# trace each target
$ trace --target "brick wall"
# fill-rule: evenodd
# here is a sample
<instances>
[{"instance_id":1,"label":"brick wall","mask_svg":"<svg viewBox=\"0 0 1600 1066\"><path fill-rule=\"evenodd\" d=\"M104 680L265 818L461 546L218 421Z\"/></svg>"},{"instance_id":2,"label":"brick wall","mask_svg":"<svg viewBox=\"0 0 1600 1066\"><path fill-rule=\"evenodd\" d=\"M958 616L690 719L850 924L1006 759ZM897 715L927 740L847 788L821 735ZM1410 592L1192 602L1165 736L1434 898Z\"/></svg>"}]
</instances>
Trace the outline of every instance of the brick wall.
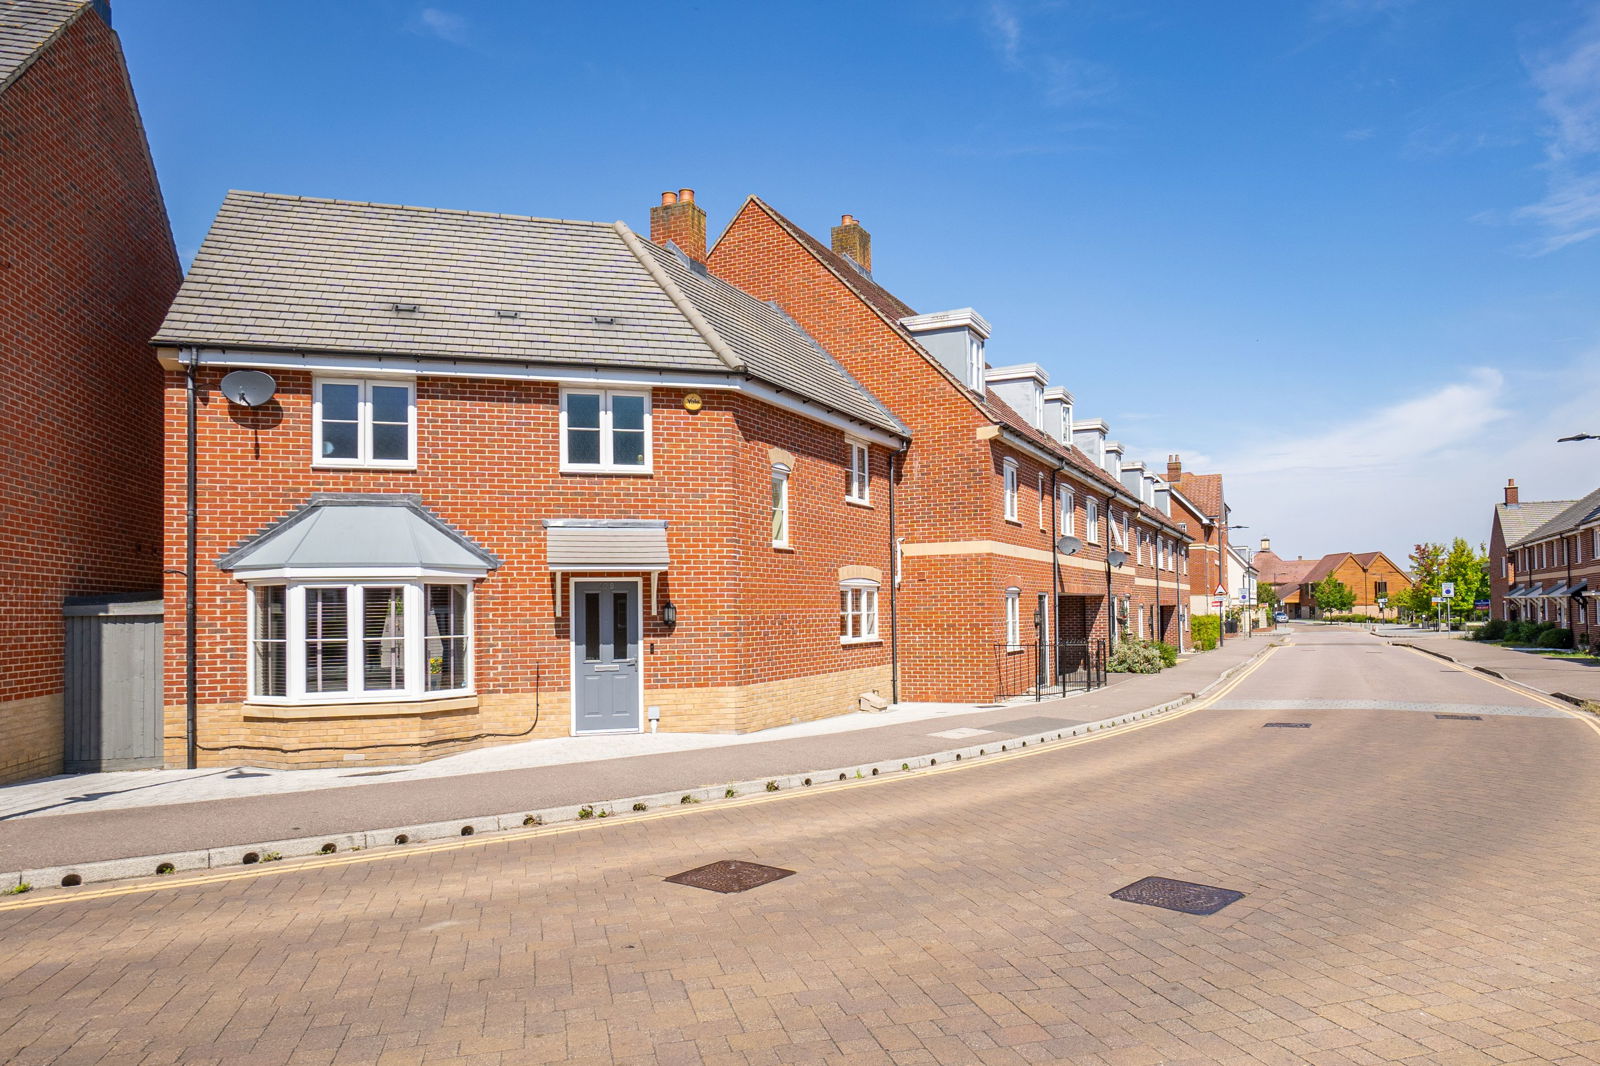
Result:
<instances>
[{"instance_id":1,"label":"brick wall","mask_svg":"<svg viewBox=\"0 0 1600 1066\"><path fill-rule=\"evenodd\" d=\"M647 608L642 639L645 704L663 707L663 730L739 731L790 717L803 719L854 710L861 691L887 692L888 643L841 646L838 636L838 569L850 565L888 570L886 452L872 449L872 508L844 503L848 458L843 433L735 393L704 390L698 413L684 410L682 389L652 392L653 474L644 477L559 474L559 389L550 383L424 378L417 380L418 462L416 471L321 470L311 467L311 374L277 370L278 393L270 405L253 411L230 405L215 389L223 371L207 368L200 373L199 685L201 762L320 766L348 759L338 748L386 746L359 753L368 761L397 761L531 736L566 736L570 727L569 604L557 618L542 518L665 518L672 562L659 591L678 608L678 625L670 632ZM499 557L504 565L478 584L474 599L476 705L414 715L410 709L284 720L246 706L246 588L215 566L218 558L317 492L416 492L427 506ZM167 376L167 560L181 568L184 549L184 393L181 373ZM183 581L169 574L166 679L168 761L183 759ZM771 449L790 453L791 551L775 550L769 537ZM831 678L825 683L782 686L798 678Z\"/></svg>"},{"instance_id":2,"label":"brick wall","mask_svg":"<svg viewBox=\"0 0 1600 1066\"><path fill-rule=\"evenodd\" d=\"M55 772L61 768L62 600L71 595L147 592L160 586L161 375L147 344L180 282L168 224L116 37L92 10L84 13L0 95L0 338L8 366L0 381L0 449L7 471L0 483L0 537L6 610L0 613L0 644L8 650L0 675L0 782Z\"/></svg>"}]
</instances>

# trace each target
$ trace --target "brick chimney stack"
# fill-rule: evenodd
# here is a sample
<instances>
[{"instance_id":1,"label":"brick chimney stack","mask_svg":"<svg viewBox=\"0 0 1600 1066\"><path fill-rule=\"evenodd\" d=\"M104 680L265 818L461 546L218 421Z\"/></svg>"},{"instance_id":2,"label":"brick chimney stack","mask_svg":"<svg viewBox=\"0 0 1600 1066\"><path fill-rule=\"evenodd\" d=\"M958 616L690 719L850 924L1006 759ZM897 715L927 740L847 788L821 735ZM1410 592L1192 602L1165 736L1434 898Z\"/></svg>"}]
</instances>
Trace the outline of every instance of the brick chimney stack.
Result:
<instances>
[{"instance_id":1,"label":"brick chimney stack","mask_svg":"<svg viewBox=\"0 0 1600 1066\"><path fill-rule=\"evenodd\" d=\"M1169 454L1167 465L1167 471L1166 480L1170 483L1174 484L1178 481L1182 474L1182 468L1181 459L1178 454Z\"/></svg>"},{"instance_id":2,"label":"brick chimney stack","mask_svg":"<svg viewBox=\"0 0 1600 1066\"><path fill-rule=\"evenodd\" d=\"M1504 502L1508 505L1515 505L1519 504L1519 492L1514 480L1508 478L1504 491Z\"/></svg>"},{"instance_id":3,"label":"brick chimney stack","mask_svg":"<svg viewBox=\"0 0 1600 1066\"><path fill-rule=\"evenodd\" d=\"M840 225L833 227L831 231L831 241L832 249L836 254L847 255L865 270L871 272L871 236L852 215L846 214L842 216Z\"/></svg>"},{"instance_id":4,"label":"brick chimney stack","mask_svg":"<svg viewBox=\"0 0 1600 1066\"><path fill-rule=\"evenodd\" d=\"M662 192L660 205L652 207L650 217L650 238L653 243L664 245L670 241L692 259L704 263L707 257L706 212L694 202L694 190L685 188L676 192Z\"/></svg>"}]
</instances>

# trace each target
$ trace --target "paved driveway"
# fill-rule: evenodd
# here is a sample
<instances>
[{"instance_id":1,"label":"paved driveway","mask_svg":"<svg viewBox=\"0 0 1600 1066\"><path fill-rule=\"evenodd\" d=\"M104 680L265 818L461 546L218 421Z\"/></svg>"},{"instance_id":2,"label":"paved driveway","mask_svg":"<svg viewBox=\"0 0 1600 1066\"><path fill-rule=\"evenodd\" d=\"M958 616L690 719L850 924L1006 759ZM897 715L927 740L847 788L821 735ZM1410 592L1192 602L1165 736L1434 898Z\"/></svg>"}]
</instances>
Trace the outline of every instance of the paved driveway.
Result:
<instances>
[{"instance_id":1,"label":"paved driveway","mask_svg":"<svg viewBox=\"0 0 1600 1066\"><path fill-rule=\"evenodd\" d=\"M312 870L285 864L199 886L143 888L58 904L39 893L0 915L0 1060L22 1063L792 1063L1109 1064L1584 1063L1599 1061L1600 873L1600 737L1586 722L1553 713L1483 678L1352 632L1304 633L1210 706L1083 743L916 775L641 816L391 858L375 851ZM1234 889L1245 897L1207 917L1117 901L1110 892L1152 874ZM723 895L663 882L665 875L730 857L794 869L794 875L742 894ZM1262 728L1269 721L1309 723L1309 728Z\"/></svg>"}]
</instances>

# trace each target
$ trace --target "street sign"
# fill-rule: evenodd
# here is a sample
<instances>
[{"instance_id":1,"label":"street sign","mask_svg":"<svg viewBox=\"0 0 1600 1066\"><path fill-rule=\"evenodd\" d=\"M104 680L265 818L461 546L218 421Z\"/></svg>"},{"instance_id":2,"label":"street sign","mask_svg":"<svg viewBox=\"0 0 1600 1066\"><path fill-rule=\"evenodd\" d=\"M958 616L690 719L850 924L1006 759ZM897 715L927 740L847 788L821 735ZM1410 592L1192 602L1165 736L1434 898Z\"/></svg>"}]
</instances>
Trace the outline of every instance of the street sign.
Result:
<instances>
[{"instance_id":1,"label":"street sign","mask_svg":"<svg viewBox=\"0 0 1600 1066\"><path fill-rule=\"evenodd\" d=\"M1474 609L1488 609L1491 605L1491 600L1476 600L1474 603Z\"/></svg>"},{"instance_id":2,"label":"street sign","mask_svg":"<svg viewBox=\"0 0 1600 1066\"><path fill-rule=\"evenodd\" d=\"M1445 599L1453 598L1455 594L1455 582L1443 582L1441 589L1441 597Z\"/></svg>"},{"instance_id":3,"label":"street sign","mask_svg":"<svg viewBox=\"0 0 1600 1066\"><path fill-rule=\"evenodd\" d=\"M1212 601L1212 606L1219 608L1224 605L1224 601L1219 599Z\"/></svg>"},{"instance_id":4,"label":"street sign","mask_svg":"<svg viewBox=\"0 0 1600 1066\"><path fill-rule=\"evenodd\" d=\"M1444 604L1448 602L1447 598L1443 596L1436 596L1431 598L1430 602L1435 605Z\"/></svg>"},{"instance_id":5,"label":"street sign","mask_svg":"<svg viewBox=\"0 0 1600 1066\"><path fill-rule=\"evenodd\" d=\"M1386 608L1387 604L1387 598L1381 597L1377 599L1377 605L1381 608Z\"/></svg>"},{"instance_id":6,"label":"street sign","mask_svg":"<svg viewBox=\"0 0 1600 1066\"><path fill-rule=\"evenodd\" d=\"M1220 597L1225 596L1226 592L1224 587L1220 584L1219 584L1212 595Z\"/></svg>"}]
</instances>

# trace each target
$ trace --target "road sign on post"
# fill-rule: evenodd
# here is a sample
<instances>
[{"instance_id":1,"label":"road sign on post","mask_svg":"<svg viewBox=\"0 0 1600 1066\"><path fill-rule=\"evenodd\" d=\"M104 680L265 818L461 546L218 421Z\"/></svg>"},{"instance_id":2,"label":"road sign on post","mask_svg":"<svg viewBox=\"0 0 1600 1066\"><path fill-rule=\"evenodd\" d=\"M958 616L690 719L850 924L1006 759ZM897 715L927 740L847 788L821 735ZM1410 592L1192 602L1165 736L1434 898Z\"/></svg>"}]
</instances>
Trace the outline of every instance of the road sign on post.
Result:
<instances>
[{"instance_id":1,"label":"road sign on post","mask_svg":"<svg viewBox=\"0 0 1600 1066\"><path fill-rule=\"evenodd\" d=\"M1450 599L1454 597L1455 593L1455 582L1442 582L1441 595L1444 599Z\"/></svg>"}]
</instances>

